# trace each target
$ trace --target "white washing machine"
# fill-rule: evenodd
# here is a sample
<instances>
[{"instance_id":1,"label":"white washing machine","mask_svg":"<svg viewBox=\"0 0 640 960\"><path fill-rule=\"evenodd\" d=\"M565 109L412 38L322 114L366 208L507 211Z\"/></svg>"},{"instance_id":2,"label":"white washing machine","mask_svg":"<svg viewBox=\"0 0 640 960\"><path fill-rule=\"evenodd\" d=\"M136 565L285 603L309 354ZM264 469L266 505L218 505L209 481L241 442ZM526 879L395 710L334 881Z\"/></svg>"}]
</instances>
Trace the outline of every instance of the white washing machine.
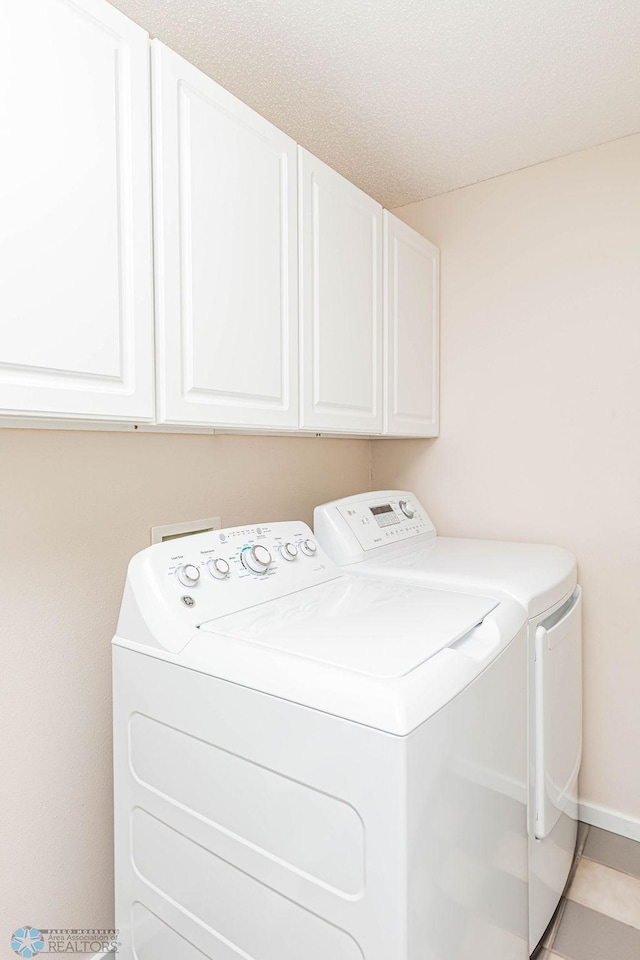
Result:
<instances>
[{"instance_id":1,"label":"white washing machine","mask_svg":"<svg viewBox=\"0 0 640 960\"><path fill-rule=\"evenodd\" d=\"M335 562L354 574L438 587L448 587L516 599L528 611L529 657L529 694L530 824L529 828L530 950L537 946L559 902L572 865L577 834L577 785L582 746L581 597L573 554L554 546L438 537L427 512L412 493L400 491L378 491L336 501L316 508L314 519L316 537Z\"/></svg>"},{"instance_id":2,"label":"white washing machine","mask_svg":"<svg viewBox=\"0 0 640 960\"><path fill-rule=\"evenodd\" d=\"M315 543L306 524L288 522L210 532L153 545L131 559L113 651L116 895L121 960L497 960L524 960L527 956L526 615L514 600L346 576Z\"/></svg>"}]
</instances>

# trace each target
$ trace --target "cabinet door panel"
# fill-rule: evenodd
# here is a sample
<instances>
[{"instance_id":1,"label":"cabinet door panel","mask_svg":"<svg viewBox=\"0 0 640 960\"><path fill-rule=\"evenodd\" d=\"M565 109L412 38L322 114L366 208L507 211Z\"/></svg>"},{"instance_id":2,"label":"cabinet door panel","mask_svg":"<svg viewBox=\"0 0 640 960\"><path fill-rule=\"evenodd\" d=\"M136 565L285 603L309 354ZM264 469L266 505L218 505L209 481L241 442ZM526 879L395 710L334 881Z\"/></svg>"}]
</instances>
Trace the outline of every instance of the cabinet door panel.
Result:
<instances>
[{"instance_id":1,"label":"cabinet door panel","mask_svg":"<svg viewBox=\"0 0 640 960\"><path fill-rule=\"evenodd\" d=\"M297 244L296 148L291 140L157 40L153 44L154 126L156 165L156 242L159 390L160 419L164 422L285 428L297 426Z\"/></svg>"},{"instance_id":2,"label":"cabinet door panel","mask_svg":"<svg viewBox=\"0 0 640 960\"><path fill-rule=\"evenodd\" d=\"M301 226L302 338L301 358L302 377L302 426L310 429L353 433L374 434L382 431L382 249L382 207L320 161L300 148L299 153L300 196L302 205Z\"/></svg>"},{"instance_id":3,"label":"cabinet door panel","mask_svg":"<svg viewBox=\"0 0 640 960\"><path fill-rule=\"evenodd\" d=\"M103 0L31 0L5 4L0 35L0 77L5 94L0 100L0 127L5 144L0 157L0 312L0 411L9 414L149 420L153 417L153 349L149 65L147 34Z\"/></svg>"},{"instance_id":4,"label":"cabinet door panel","mask_svg":"<svg viewBox=\"0 0 640 960\"><path fill-rule=\"evenodd\" d=\"M385 211L385 266L386 276L385 311L386 367L385 394L385 433L392 435L432 437L439 434L439 251L436 247L397 218Z\"/></svg>"}]
</instances>

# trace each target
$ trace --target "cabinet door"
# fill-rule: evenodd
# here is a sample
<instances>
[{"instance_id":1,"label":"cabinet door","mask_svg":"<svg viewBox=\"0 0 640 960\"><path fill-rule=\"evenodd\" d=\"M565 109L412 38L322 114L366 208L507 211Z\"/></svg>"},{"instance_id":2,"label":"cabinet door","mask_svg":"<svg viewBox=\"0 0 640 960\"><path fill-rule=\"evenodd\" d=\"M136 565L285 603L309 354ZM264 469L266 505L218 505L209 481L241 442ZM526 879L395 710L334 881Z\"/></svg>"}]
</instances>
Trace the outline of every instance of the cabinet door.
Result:
<instances>
[{"instance_id":1,"label":"cabinet door","mask_svg":"<svg viewBox=\"0 0 640 960\"><path fill-rule=\"evenodd\" d=\"M382 429L382 209L380 205L311 154L299 147L299 194L301 205L301 309L302 426L309 429L347 433L380 434Z\"/></svg>"},{"instance_id":2,"label":"cabinet door","mask_svg":"<svg viewBox=\"0 0 640 960\"><path fill-rule=\"evenodd\" d=\"M394 216L384 211L385 283L385 331L386 351L385 374L385 434L398 436L434 437L439 433L439 249Z\"/></svg>"},{"instance_id":3,"label":"cabinet door","mask_svg":"<svg viewBox=\"0 0 640 960\"><path fill-rule=\"evenodd\" d=\"M169 423L276 428L297 428L297 204L296 149L294 142L170 49L154 40L152 52L156 250L156 294L159 420Z\"/></svg>"},{"instance_id":4,"label":"cabinet door","mask_svg":"<svg viewBox=\"0 0 640 960\"><path fill-rule=\"evenodd\" d=\"M0 136L3 142L0 164L0 413L99 419L146 420L153 418L153 314L150 143L149 61L148 35L104 0L15 0L3 4L0 34Z\"/></svg>"}]
</instances>

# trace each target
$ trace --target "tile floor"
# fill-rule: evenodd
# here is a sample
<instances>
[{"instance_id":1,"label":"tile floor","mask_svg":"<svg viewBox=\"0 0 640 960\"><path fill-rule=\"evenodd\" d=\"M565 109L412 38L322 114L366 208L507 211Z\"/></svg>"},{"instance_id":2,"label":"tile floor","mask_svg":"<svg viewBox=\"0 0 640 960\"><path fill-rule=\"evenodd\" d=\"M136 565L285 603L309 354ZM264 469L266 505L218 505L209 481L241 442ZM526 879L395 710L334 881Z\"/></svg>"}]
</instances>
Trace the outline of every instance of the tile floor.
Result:
<instances>
[{"instance_id":1,"label":"tile floor","mask_svg":"<svg viewBox=\"0 0 640 960\"><path fill-rule=\"evenodd\" d=\"M640 843L581 823L578 842L578 855L567 890L539 950L535 956L536 960L640 960Z\"/></svg>"}]
</instances>

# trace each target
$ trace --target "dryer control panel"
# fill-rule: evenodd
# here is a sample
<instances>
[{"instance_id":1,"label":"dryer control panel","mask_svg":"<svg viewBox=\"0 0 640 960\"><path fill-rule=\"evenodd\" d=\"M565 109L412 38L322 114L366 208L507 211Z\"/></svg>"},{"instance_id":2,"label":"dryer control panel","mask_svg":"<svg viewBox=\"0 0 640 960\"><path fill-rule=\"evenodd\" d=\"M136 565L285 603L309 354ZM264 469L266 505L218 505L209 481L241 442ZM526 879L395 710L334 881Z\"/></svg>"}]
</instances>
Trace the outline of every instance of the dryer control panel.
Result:
<instances>
[{"instance_id":1,"label":"dryer control panel","mask_svg":"<svg viewBox=\"0 0 640 960\"><path fill-rule=\"evenodd\" d=\"M338 564L358 562L375 550L389 552L399 545L407 545L407 541L428 539L436 536L436 530L426 511L414 495L405 491L380 491L347 498L319 506L314 513L315 531L319 541Z\"/></svg>"}]
</instances>

